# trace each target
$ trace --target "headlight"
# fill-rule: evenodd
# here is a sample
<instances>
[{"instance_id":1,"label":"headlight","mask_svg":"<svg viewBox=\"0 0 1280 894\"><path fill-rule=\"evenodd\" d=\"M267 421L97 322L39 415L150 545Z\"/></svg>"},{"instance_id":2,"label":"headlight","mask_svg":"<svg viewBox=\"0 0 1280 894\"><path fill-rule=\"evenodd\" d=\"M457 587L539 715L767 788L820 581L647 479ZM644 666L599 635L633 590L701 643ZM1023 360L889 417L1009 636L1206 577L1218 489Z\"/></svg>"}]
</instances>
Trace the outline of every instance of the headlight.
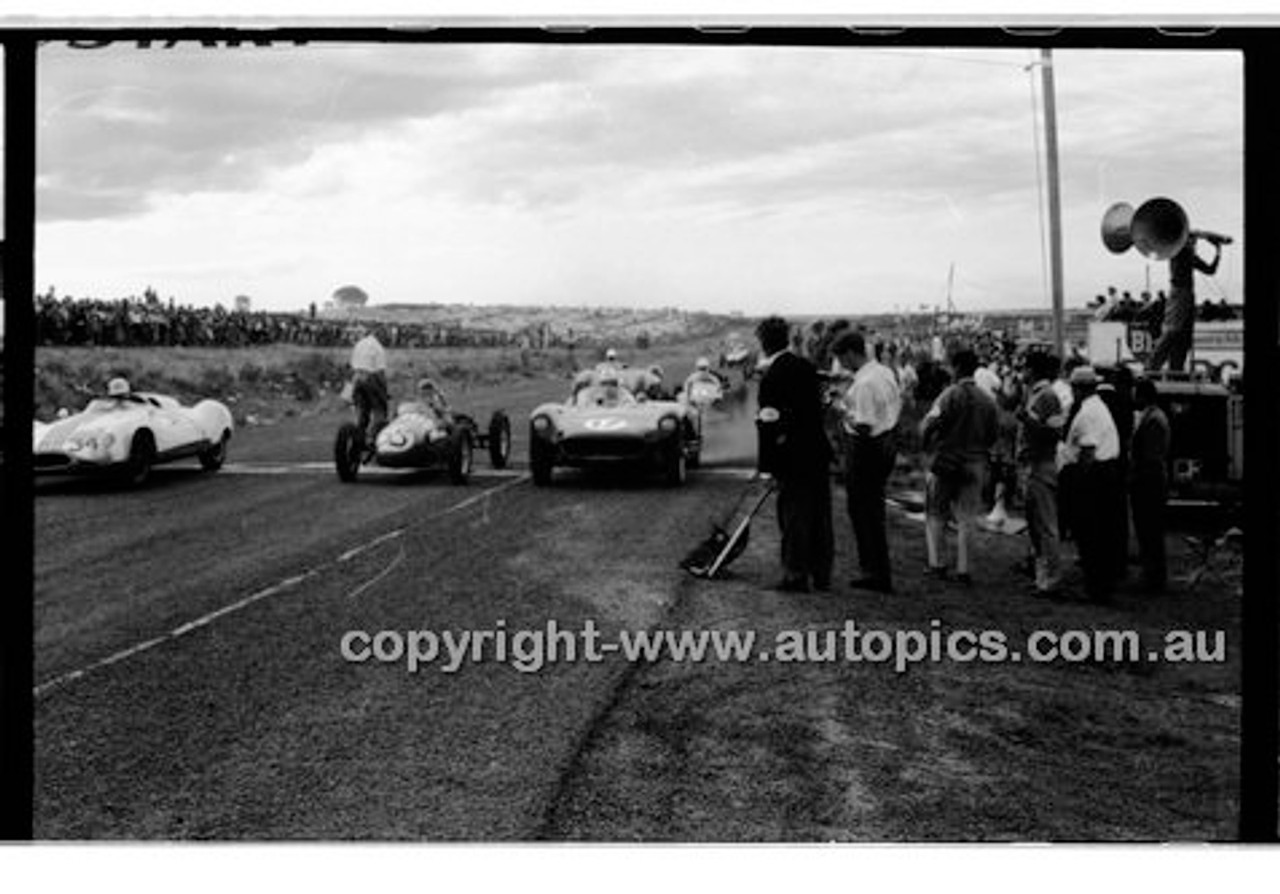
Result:
<instances>
[{"instance_id":1,"label":"headlight","mask_svg":"<svg viewBox=\"0 0 1280 894\"><path fill-rule=\"evenodd\" d=\"M676 431L679 424L675 416L664 416L659 422L659 430L668 433Z\"/></svg>"},{"instance_id":2,"label":"headlight","mask_svg":"<svg viewBox=\"0 0 1280 894\"><path fill-rule=\"evenodd\" d=\"M532 427L534 431L540 434L548 433L552 427L551 419L544 415L538 415L532 421Z\"/></svg>"},{"instance_id":3,"label":"headlight","mask_svg":"<svg viewBox=\"0 0 1280 894\"><path fill-rule=\"evenodd\" d=\"M395 447L403 447L407 441L405 434L402 432L397 430L389 434L388 440L391 445Z\"/></svg>"}]
</instances>

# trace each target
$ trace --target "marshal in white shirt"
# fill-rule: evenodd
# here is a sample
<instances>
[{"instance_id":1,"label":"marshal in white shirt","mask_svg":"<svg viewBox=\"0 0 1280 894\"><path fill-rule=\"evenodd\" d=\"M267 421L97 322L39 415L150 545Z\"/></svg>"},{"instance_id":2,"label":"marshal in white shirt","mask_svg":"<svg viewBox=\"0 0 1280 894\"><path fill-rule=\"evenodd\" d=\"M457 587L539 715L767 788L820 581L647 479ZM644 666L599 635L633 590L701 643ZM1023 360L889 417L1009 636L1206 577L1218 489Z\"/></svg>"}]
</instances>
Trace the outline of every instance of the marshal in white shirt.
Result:
<instances>
[{"instance_id":1,"label":"marshal in white shirt","mask_svg":"<svg viewBox=\"0 0 1280 894\"><path fill-rule=\"evenodd\" d=\"M844 428L852 434L857 426L864 425L869 426L869 434L874 437L884 434L894 429L898 422L902 405L899 387L891 370L874 360L869 360L858 369L843 401L845 409Z\"/></svg>"},{"instance_id":2,"label":"marshal in white shirt","mask_svg":"<svg viewBox=\"0 0 1280 894\"><path fill-rule=\"evenodd\" d=\"M1094 447L1094 460L1101 462L1117 459L1120 454L1120 443L1117 429L1109 410L1098 395L1094 394L1084 399L1070 426L1065 442L1064 461L1068 463L1079 462L1081 448Z\"/></svg>"},{"instance_id":3,"label":"marshal in white shirt","mask_svg":"<svg viewBox=\"0 0 1280 894\"><path fill-rule=\"evenodd\" d=\"M351 366L354 371L371 372L385 372L387 368L387 363L385 350L379 341L372 335L366 335L353 346L351 358Z\"/></svg>"}]
</instances>

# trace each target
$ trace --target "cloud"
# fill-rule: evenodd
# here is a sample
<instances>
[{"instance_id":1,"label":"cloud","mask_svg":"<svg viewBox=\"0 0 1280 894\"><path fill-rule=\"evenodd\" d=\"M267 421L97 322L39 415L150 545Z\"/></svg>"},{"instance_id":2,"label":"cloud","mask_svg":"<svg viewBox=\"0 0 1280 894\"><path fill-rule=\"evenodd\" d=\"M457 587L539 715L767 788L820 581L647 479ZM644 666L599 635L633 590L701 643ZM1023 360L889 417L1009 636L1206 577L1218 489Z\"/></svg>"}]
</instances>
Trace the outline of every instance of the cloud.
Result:
<instances>
[{"instance_id":1,"label":"cloud","mask_svg":"<svg viewBox=\"0 0 1280 894\"><path fill-rule=\"evenodd\" d=\"M1032 51L849 50L793 48L420 45L221 50L62 50L41 55L39 216L45 269L125 278L161 246L174 281L190 266L190 294L217 295L216 264L232 258L286 301L323 292L354 277L379 300L565 298L576 287L600 299L650 301L764 307L790 291L813 303L931 300L956 260L966 292L1024 304L1042 290L1036 129L1031 95L1040 82ZM1069 283L1087 293L1119 263L1098 254L1096 223L1109 202L1165 193L1186 201L1205 225L1230 230L1242 224L1242 64L1232 53L1055 52Z\"/></svg>"}]
</instances>

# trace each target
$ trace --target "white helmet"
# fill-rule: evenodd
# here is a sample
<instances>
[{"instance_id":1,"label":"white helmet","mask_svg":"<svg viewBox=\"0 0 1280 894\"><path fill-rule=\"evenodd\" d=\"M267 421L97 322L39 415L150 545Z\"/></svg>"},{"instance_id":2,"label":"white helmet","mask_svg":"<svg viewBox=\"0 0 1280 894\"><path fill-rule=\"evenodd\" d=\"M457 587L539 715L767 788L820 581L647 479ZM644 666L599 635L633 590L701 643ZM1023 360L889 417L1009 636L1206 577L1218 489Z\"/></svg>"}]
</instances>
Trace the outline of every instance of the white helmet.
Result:
<instances>
[{"instance_id":1,"label":"white helmet","mask_svg":"<svg viewBox=\"0 0 1280 894\"><path fill-rule=\"evenodd\" d=\"M124 377L116 377L109 381L107 387L107 394L111 397L123 397L128 396L131 392L130 384Z\"/></svg>"},{"instance_id":2,"label":"white helmet","mask_svg":"<svg viewBox=\"0 0 1280 894\"><path fill-rule=\"evenodd\" d=\"M699 357L696 362L695 367L701 371L707 371L710 367L710 363L708 358L704 357Z\"/></svg>"},{"instance_id":3,"label":"white helmet","mask_svg":"<svg viewBox=\"0 0 1280 894\"><path fill-rule=\"evenodd\" d=\"M610 348L606 350L605 357L606 360L611 361L616 360L617 356L616 349Z\"/></svg>"}]
</instances>

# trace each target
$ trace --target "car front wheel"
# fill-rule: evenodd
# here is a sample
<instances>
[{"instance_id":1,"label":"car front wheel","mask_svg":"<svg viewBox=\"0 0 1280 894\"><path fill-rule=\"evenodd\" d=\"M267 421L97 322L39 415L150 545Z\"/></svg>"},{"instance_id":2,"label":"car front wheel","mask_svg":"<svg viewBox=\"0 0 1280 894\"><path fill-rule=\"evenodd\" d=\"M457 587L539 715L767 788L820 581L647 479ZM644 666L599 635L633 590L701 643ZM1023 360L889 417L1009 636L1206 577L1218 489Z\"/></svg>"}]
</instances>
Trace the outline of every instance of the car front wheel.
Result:
<instances>
[{"instance_id":1,"label":"car front wheel","mask_svg":"<svg viewBox=\"0 0 1280 894\"><path fill-rule=\"evenodd\" d=\"M150 476L155 457L155 444L153 436L149 431L144 430L136 433L132 439L127 468L127 479L129 484L136 487L144 484Z\"/></svg>"},{"instance_id":2,"label":"car front wheel","mask_svg":"<svg viewBox=\"0 0 1280 894\"><path fill-rule=\"evenodd\" d=\"M549 449L539 445L538 436L533 434L530 452L530 466L533 483L537 486L546 486L551 483L554 462Z\"/></svg>"}]
</instances>

